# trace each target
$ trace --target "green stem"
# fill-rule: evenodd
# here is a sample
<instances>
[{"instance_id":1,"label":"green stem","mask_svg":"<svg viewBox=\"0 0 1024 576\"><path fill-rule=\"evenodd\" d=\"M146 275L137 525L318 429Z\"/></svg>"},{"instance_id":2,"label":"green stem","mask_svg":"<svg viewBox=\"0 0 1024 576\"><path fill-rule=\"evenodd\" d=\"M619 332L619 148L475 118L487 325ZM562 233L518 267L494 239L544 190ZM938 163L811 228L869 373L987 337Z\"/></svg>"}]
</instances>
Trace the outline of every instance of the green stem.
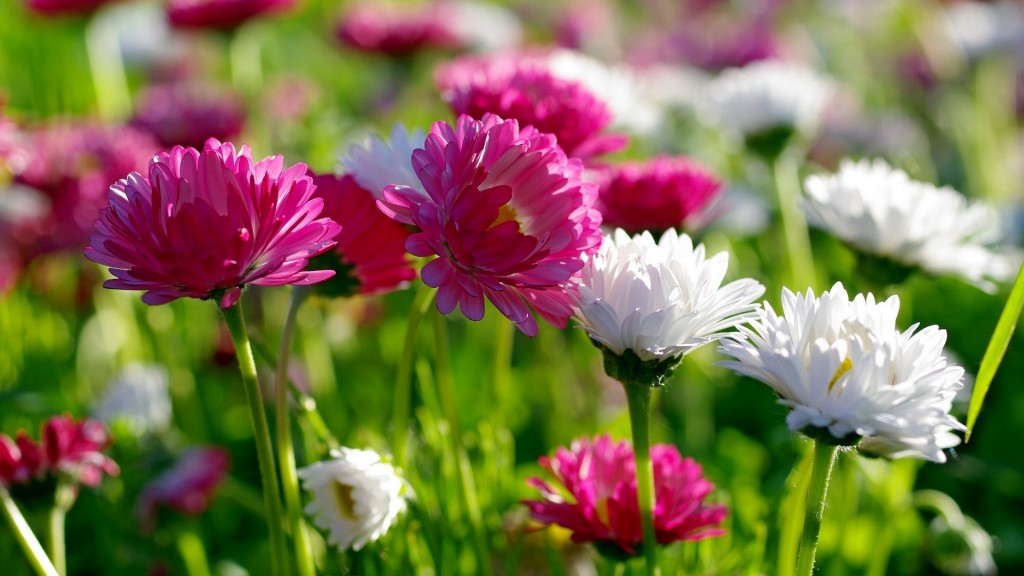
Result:
<instances>
[{"instance_id":1,"label":"green stem","mask_svg":"<svg viewBox=\"0 0 1024 576\"><path fill-rule=\"evenodd\" d=\"M814 452L811 475L808 486L803 530L801 535L799 553L797 560L796 576L809 576L813 574L816 548L826 501L827 492L832 469L838 452L838 447L819 441L815 441Z\"/></svg>"},{"instance_id":2,"label":"green stem","mask_svg":"<svg viewBox=\"0 0 1024 576\"><path fill-rule=\"evenodd\" d=\"M299 576L315 576L316 572L310 541L303 517L290 419L288 376L287 372L297 313L309 292L306 288L294 285L284 324L279 348L275 380L276 386L275 395L277 446L278 464L280 468L281 481L298 569Z\"/></svg>"},{"instance_id":3,"label":"green stem","mask_svg":"<svg viewBox=\"0 0 1024 576\"><path fill-rule=\"evenodd\" d=\"M107 21L95 17L90 19L85 30L85 40L87 56L96 93L98 114L102 120L109 122L124 121L131 113L131 98L129 93L121 51L117 39L117 34L112 31Z\"/></svg>"},{"instance_id":4,"label":"green stem","mask_svg":"<svg viewBox=\"0 0 1024 576\"><path fill-rule=\"evenodd\" d=\"M816 276L806 221L799 205L799 191L800 187L798 165L794 155L783 152L772 165L772 173L779 204L779 208L789 265L790 279L787 285L796 291L802 291L808 288L815 288Z\"/></svg>"},{"instance_id":5,"label":"green stem","mask_svg":"<svg viewBox=\"0 0 1024 576\"><path fill-rule=\"evenodd\" d=\"M184 529L177 533L176 544L184 565L189 576L210 576L211 574L205 548L202 539L193 531L189 529Z\"/></svg>"},{"instance_id":6,"label":"green stem","mask_svg":"<svg viewBox=\"0 0 1024 576\"><path fill-rule=\"evenodd\" d=\"M12 530L17 541L30 565L39 576L60 576L13 500L6 487L0 484L0 508Z\"/></svg>"},{"instance_id":7,"label":"green stem","mask_svg":"<svg viewBox=\"0 0 1024 576\"><path fill-rule=\"evenodd\" d=\"M652 511L655 505L653 470L650 455L650 408L654 387L640 383L624 383L627 399L634 447L638 502L643 535L643 549L646 561L648 575L655 576L661 574L657 559L657 543Z\"/></svg>"},{"instance_id":8,"label":"green stem","mask_svg":"<svg viewBox=\"0 0 1024 576\"><path fill-rule=\"evenodd\" d=\"M285 574L289 573L284 535L281 523L283 513L279 495L279 487L268 423L259 386L256 368L246 329L244 318L240 302L232 306L221 310L234 345L252 422L262 483L264 504L267 511L267 520L270 538L271 565L273 574Z\"/></svg>"},{"instance_id":9,"label":"green stem","mask_svg":"<svg viewBox=\"0 0 1024 576\"><path fill-rule=\"evenodd\" d=\"M502 321L500 325L495 329L495 345L493 361L492 384L494 388L494 417L490 422L497 428L503 427L505 410L507 403L506 399L509 385L514 338L516 330L515 326Z\"/></svg>"},{"instance_id":10,"label":"green stem","mask_svg":"<svg viewBox=\"0 0 1024 576\"><path fill-rule=\"evenodd\" d=\"M58 480L55 492L54 504L50 511L48 519L48 536L47 547L49 551L49 556L52 561L57 572L62 576L67 574L66 557L65 518L76 498L75 486L62 478Z\"/></svg>"},{"instance_id":11,"label":"green stem","mask_svg":"<svg viewBox=\"0 0 1024 576\"><path fill-rule=\"evenodd\" d=\"M412 375L418 329L422 318L431 300L432 288L422 283L417 291L409 309L405 335L400 359L397 370L392 419L392 447L394 459L399 468L408 469L407 454L407 444L411 405L412 383Z\"/></svg>"},{"instance_id":12,"label":"green stem","mask_svg":"<svg viewBox=\"0 0 1024 576\"><path fill-rule=\"evenodd\" d=\"M444 418L448 421L453 450L456 460L460 492L463 496L474 537L474 541L479 559L478 574L492 574L489 550L483 527L482 517L469 460L463 442L450 359L446 319L440 312L431 315L434 332L436 356L435 361L438 396Z\"/></svg>"}]
</instances>

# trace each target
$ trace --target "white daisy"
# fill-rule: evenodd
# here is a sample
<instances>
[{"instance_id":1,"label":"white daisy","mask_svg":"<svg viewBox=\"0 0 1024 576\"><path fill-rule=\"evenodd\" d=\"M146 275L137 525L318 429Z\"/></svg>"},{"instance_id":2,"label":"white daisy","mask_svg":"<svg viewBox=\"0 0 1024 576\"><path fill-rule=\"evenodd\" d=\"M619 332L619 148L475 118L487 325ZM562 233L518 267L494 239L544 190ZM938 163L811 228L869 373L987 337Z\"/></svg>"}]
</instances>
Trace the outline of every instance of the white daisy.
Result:
<instances>
[{"instance_id":1,"label":"white daisy","mask_svg":"<svg viewBox=\"0 0 1024 576\"><path fill-rule=\"evenodd\" d=\"M811 176L805 182L804 208L810 224L825 229L851 245L869 254L885 257L911 267L919 267L936 274L958 274L984 289L993 289L992 280L1001 281L1009 278L1015 269L1009 257L992 251L986 246L998 241L1000 234L999 216L988 206L979 202L970 203L963 195L948 187L937 188L929 184L911 180L905 172L891 167L882 160L852 162L846 159L836 174Z\"/></svg>"},{"instance_id":2,"label":"white daisy","mask_svg":"<svg viewBox=\"0 0 1024 576\"><path fill-rule=\"evenodd\" d=\"M347 155L341 157L340 161L343 171L351 174L359 185L370 192L379 200L383 198L383 189L390 184L403 185L420 191L426 194L412 164L412 151L423 147L427 135L420 129L409 131L400 123L395 123L389 140L385 140L375 135L371 136L363 146L355 145L351 146Z\"/></svg>"},{"instance_id":3,"label":"white daisy","mask_svg":"<svg viewBox=\"0 0 1024 576\"><path fill-rule=\"evenodd\" d=\"M917 456L938 462L946 461L942 450L960 441L951 431L965 429L949 412L956 393L961 387L963 369L949 363L943 354L946 333L933 325L918 331L916 324L902 333L895 328L900 299L895 296L877 304L872 295L857 295L852 301L840 282L829 291L816 298L811 290L799 295L783 289L781 317L766 303L750 326L721 340L720 350L736 360L722 363L737 372L768 384L780 395L780 403L791 408L787 421L790 429L816 437L826 432L839 444L853 444L863 436L862 449L891 457Z\"/></svg>"},{"instance_id":4,"label":"white daisy","mask_svg":"<svg viewBox=\"0 0 1024 576\"><path fill-rule=\"evenodd\" d=\"M137 435L164 430L171 426L172 414L172 405L169 393L169 375L163 366L152 364L129 364L112 381L92 411L93 417L108 424L120 421L127 424L132 432Z\"/></svg>"},{"instance_id":5,"label":"white daisy","mask_svg":"<svg viewBox=\"0 0 1024 576\"><path fill-rule=\"evenodd\" d=\"M343 448L332 452L331 460L316 463L298 470L298 476L302 479L304 488L314 496L304 510L313 517L316 525L329 532L328 541L343 551L350 548L358 550L383 536L394 523L397 517L406 507L405 496L409 489L405 481L398 476L393 466L383 461L380 455L371 450Z\"/></svg>"},{"instance_id":6,"label":"white daisy","mask_svg":"<svg viewBox=\"0 0 1024 576\"><path fill-rule=\"evenodd\" d=\"M582 270L575 301L577 318L592 340L608 352L620 356L631 350L642 362L672 363L694 349L722 337L723 331L748 320L756 307L751 303L763 294L764 286L751 279L738 280L722 286L728 264L728 253L722 252L707 260L703 244L694 246L689 236L669 229L657 243L648 231L633 237L617 229L613 234L606 235L599 252L587 261Z\"/></svg>"}]
</instances>

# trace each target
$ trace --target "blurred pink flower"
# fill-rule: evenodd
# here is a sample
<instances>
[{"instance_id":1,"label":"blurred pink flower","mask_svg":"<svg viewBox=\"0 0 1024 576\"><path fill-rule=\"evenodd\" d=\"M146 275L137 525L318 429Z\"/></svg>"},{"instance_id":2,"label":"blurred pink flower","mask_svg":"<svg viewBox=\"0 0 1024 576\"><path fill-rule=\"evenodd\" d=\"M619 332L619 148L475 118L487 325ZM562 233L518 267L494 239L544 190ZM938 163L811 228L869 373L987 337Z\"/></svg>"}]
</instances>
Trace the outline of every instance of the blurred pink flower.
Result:
<instances>
[{"instance_id":1,"label":"blurred pink flower","mask_svg":"<svg viewBox=\"0 0 1024 576\"><path fill-rule=\"evenodd\" d=\"M600 215L593 207L597 192L595 184L582 181L582 161L567 158L552 136L487 113L480 121L461 115L454 128L445 122L435 122L422 148L414 150L411 161L423 189L402 185L385 186L379 206L390 217L420 229L406 241L406 250L418 257L439 256L425 265L420 273L426 284L438 288L437 309L446 315L458 305L467 319L482 319L487 298L526 335L535 336L538 326L530 307L551 324L564 327L573 309L564 285L583 265L583 255L595 251L601 242Z\"/></svg>"},{"instance_id":2,"label":"blurred pink flower","mask_svg":"<svg viewBox=\"0 0 1024 576\"><path fill-rule=\"evenodd\" d=\"M242 98L237 93L205 86L175 83L147 86L139 94L135 113L131 124L153 135L162 146L167 148L177 145L200 148L208 139L228 140L237 136L241 131L246 117Z\"/></svg>"},{"instance_id":3,"label":"blurred pink flower","mask_svg":"<svg viewBox=\"0 0 1024 576\"><path fill-rule=\"evenodd\" d=\"M593 542L603 551L631 556L639 553L643 541L636 489L634 452L627 441L615 442L605 434L592 440L585 438L574 441L569 450L559 447L553 458L543 457L538 462L559 482L557 487L535 477L527 482L540 491L543 499L524 501L534 520L543 524L555 524L571 530L573 542ZM715 487L702 476L702 468L690 458L683 459L674 445L657 444L651 447L656 501L653 514L657 542L662 545L678 541L693 541L725 534L719 526L728 512L726 506L705 504L704 500Z\"/></svg>"},{"instance_id":4,"label":"blurred pink flower","mask_svg":"<svg viewBox=\"0 0 1024 576\"><path fill-rule=\"evenodd\" d=\"M288 10L294 6L296 0L167 0L167 10L168 20L174 28L196 28L233 29L250 19L267 13Z\"/></svg>"},{"instance_id":5,"label":"blurred pink flower","mask_svg":"<svg viewBox=\"0 0 1024 576\"><path fill-rule=\"evenodd\" d=\"M442 4L435 3L415 4L400 4L360 1L349 5L343 13L336 29L336 35L344 45L367 52L376 52L396 56L404 56L426 48L457 48L462 46L462 41L457 37L446 19L447 14Z\"/></svg>"},{"instance_id":6,"label":"blurred pink flower","mask_svg":"<svg viewBox=\"0 0 1024 576\"><path fill-rule=\"evenodd\" d=\"M101 452L109 447L112 441L103 424L97 421L85 420L76 421L69 415L51 417L44 423L41 441L37 443L23 431L19 432L15 441L0 433L0 483L6 486L27 482L48 473L69 475L78 482L93 487L98 486L104 474L112 477L120 472L117 463Z\"/></svg>"},{"instance_id":7,"label":"blurred pink flower","mask_svg":"<svg viewBox=\"0 0 1024 576\"><path fill-rule=\"evenodd\" d=\"M26 6L32 11L49 16L53 16L75 14L88 14L94 11L103 5L117 0L26 0Z\"/></svg>"},{"instance_id":8,"label":"blurred pink flower","mask_svg":"<svg viewBox=\"0 0 1024 576\"><path fill-rule=\"evenodd\" d=\"M4 434L0 434L0 485L4 486L25 483L43 472L43 462L40 447L23 432L19 432L16 441Z\"/></svg>"},{"instance_id":9,"label":"blurred pink flower","mask_svg":"<svg viewBox=\"0 0 1024 576\"><path fill-rule=\"evenodd\" d=\"M181 454L172 466L146 484L139 497L137 508L143 531L149 533L155 530L158 507L164 506L185 515L196 516L205 511L217 487L227 474L230 466L230 456L226 450L216 447L201 447L190 449Z\"/></svg>"},{"instance_id":10,"label":"blurred pink flower","mask_svg":"<svg viewBox=\"0 0 1024 576\"><path fill-rule=\"evenodd\" d=\"M686 221L702 214L722 188L722 183L709 171L685 157L660 156L644 161L605 166L595 172L600 189L597 205L602 214L604 226L621 228L630 233L638 233L643 231L660 232L681 226Z\"/></svg>"},{"instance_id":11,"label":"blurred pink flower","mask_svg":"<svg viewBox=\"0 0 1024 576\"><path fill-rule=\"evenodd\" d=\"M541 132L552 134L557 138L558 144L569 156L587 158L615 151L625 146L628 140L624 135L603 133L614 118L610 107L581 82L558 76L543 53L504 53L495 55L461 57L439 68L435 76L435 82L455 114L465 114L479 119L485 112L516 120L523 126L532 126Z\"/></svg>"},{"instance_id":12,"label":"blurred pink flower","mask_svg":"<svg viewBox=\"0 0 1024 576\"><path fill-rule=\"evenodd\" d=\"M405 243L411 232L403 225L389 218L379 210L372 194L358 185L351 175L339 176L328 174L312 177L317 189L314 196L324 200L323 214L341 225L341 231L336 238L337 245L334 250L324 253L318 263L329 257L333 260L332 268L338 272L337 276L317 286L331 295L346 296L356 293L369 294L393 290L414 279L417 273L405 250Z\"/></svg>"},{"instance_id":13,"label":"blurred pink flower","mask_svg":"<svg viewBox=\"0 0 1024 576\"><path fill-rule=\"evenodd\" d=\"M334 271L305 271L308 259L332 247L340 227L328 218L318 218L324 201L313 198L314 187L303 163L286 168L280 155L254 162L246 145L237 154L233 145L210 139L202 151L176 146L169 152L160 152L149 164L148 178L135 171L110 187L108 207L102 210L89 246L85 250L86 257L109 268L115 279L104 282L106 288L128 290L147 290L142 299L149 304L163 304L182 297L217 298L222 308L233 306L245 285L277 286L287 284L308 285L332 277Z\"/></svg>"}]
</instances>

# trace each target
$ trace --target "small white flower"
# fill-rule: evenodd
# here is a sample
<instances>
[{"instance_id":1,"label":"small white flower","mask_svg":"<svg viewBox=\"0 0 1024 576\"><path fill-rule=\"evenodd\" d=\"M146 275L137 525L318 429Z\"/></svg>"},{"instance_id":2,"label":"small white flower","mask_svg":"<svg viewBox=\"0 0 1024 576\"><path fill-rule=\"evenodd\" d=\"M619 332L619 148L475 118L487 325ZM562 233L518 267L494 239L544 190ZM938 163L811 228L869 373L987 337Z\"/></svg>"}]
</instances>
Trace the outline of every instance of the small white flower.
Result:
<instances>
[{"instance_id":1,"label":"small white flower","mask_svg":"<svg viewBox=\"0 0 1024 576\"><path fill-rule=\"evenodd\" d=\"M451 18L448 23L455 35L463 40L477 52L491 52L516 48L521 44L523 35L522 25L515 13L504 7L488 3L465 0L456 0L442 5L445 9L450 10Z\"/></svg>"},{"instance_id":2,"label":"small white flower","mask_svg":"<svg viewBox=\"0 0 1024 576\"><path fill-rule=\"evenodd\" d=\"M777 61L760 61L741 68L734 68L723 71L719 76L708 84L704 114L707 120L739 135L748 136L778 128L792 127L805 134L813 134L819 125L824 107L835 89L831 80L802 65Z\"/></svg>"},{"instance_id":3,"label":"small white flower","mask_svg":"<svg viewBox=\"0 0 1024 576\"><path fill-rule=\"evenodd\" d=\"M343 169L353 176L357 183L379 200L383 198L383 189L389 185L403 185L420 191L427 196L412 164L412 155L414 150L423 147L426 137L422 130L416 129L410 132L401 123L395 123L389 140L385 140L375 135L370 137L364 146L352 145L347 156L343 156L340 160Z\"/></svg>"},{"instance_id":4,"label":"small white flower","mask_svg":"<svg viewBox=\"0 0 1024 576\"><path fill-rule=\"evenodd\" d=\"M694 247L689 235L666 231L657 244L649 232L631 237L621 229L605 237L599 252L586 262L582 270L575 302L581 326L595 342L618 356L631 349L642 361L670 361L723 336L722 331L746 321L756 307L751 303L763 294L765 287L751 279L738 280L722 286L728 264L728 254L723 252L707 260L703 244Z\"/></svg>"},{"instance_id":5,"label":"small white flower","mask_svg":"<svg viewBox=\"0 0 1024 576\"><path fill-rule=\"evenodd\" d=\"M1024 13L1019 6L1011 2L984 3L978 2L958 2L945 7L942 30L949 41L958 46L968 58L978 58L994 52L1019 46L1024 38Z\"/></svg>"},{"instance_id":6,"label":"small white flower","mask_svg":"<svg viewBox=\"0 0 1024 576\"><path fill-rule=\"evenodd\" d=\"M397 517L406 507L405 494L409 489L403 479L398 476L393 466L383 461L380 455L371 450L342 448L333 452L331 460L316 463L298 470L298 476L302 479L304 488L313 494L312 500L305 508L306 513L314 517L316 525L329 532L329 542L342 550L352 549L359 550L367 544L380 538L390 529Z\"/></svg>"},{"instance_id":7,"label":"small white flower","mask_svg":"<svg viewBox=\"0 0 1024 576\"><path fill-rule=\"evenodd\" d=\"M172 405L169 393L169 375L164 367L151 364L129 364L111 383L93 410L93 417L109 425L116 421L126 422L133 433L137 435L164 430L170 426L172 417Z\"/></svg>"},{"instance_id":8,"label":"small white flower","mask_svg":"<svg viewBox=\"0 0 1024 576\"><path fill-rule=\"evenodd\" d=\"M980 202L971 203L962 195L949 187L937 188L929 184L911 180L905 172L891 167L882 160L852 162L845 159L836 174L811 176L805 182L804 208L810 224L823 228L862 251L889 258L908 266L917 266L936 274L956 274L987 290L994 287L988 279L999 281L1007 279L1015 271L1009 257L994 252L985 246L999 240L1000 218L991 208Z\"/></svg>"},{"instance_id":9,"label":"small white flower","mask_svg":"<svg viewBox=\"0 0 1024 576\"><path fill-rule=\"evenodd\" d=\"M901 333L895 326L900 300L895 296L877 304L872 295L858 295L851 301L841 282L817 299L811 290L798 295L785 288L782 295L783 315L779 316L767 302L758 312L758 318L721 342L720 351L736 359L722 363L739 373L766 383L780 395L780 403L791 408L787 420L790 430L809 432L824 428L841 443L863 438L862 449L891 457L915 456L944 463L943 449L960 442L950 431L965 429L949 412L956 393L961 387L962 368L949 364L942 352L947 333L933 325L918 331L916 325Z\"/></svg>"}]
</instances>

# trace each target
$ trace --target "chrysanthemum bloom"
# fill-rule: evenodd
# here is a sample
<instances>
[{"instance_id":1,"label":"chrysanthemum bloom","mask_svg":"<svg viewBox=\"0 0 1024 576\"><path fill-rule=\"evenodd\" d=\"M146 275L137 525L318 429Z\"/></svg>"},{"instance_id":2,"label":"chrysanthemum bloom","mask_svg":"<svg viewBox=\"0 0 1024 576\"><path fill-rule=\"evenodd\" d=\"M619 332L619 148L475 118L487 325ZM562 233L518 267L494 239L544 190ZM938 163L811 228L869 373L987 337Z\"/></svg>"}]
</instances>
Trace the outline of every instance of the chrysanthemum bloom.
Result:
<instances>
[{"instance_id":1,"label":"chrysanthemum bloom","mask_svg":"<svg viewBox=\"0 0 1024 576\"><path fill-rule=\"evenodd\" d=\"M605 354L605 365L610 375L628 384L639 375L644 384L658 383L674 369L684 355L701 346L725 336L725 330L745 322L754 315L754 300L763 294L764 286L751 279L741 279L722 285L728 266L728 253L722 252L708 259L703 245L694 246L690 236L668 229L657 243L648 231L632 237L620 229L605 237L599 252L588 260L582 271L575 300L577 317L591 339Z\"/></svg>"},{"instance_id":2,"label":"chrysanthemum bloom","mask_svg":"<svg viewBox=\"0 0 1024 576\"><path fill-rule=\"evenodd\" d=\"M386 462L375 451L342 448L332 452L332 460L314 463L297 471L305 489L312 493L312 499L305 509L306 513L313 516L317 526L329 532L328 541L341 550L359 550L367 544L382 537L394 523L397 517L406 507L406 495L410 489L391 464Z\"/></svg>"},{"instance_id":3,"label":"chrysanthemum bloom","mask_svg":"<svg viewBox=\"0 0 1024 576\"><path fill-rule=\"evenodd\" d=\"M112 439L102 423L90 420L74 420L69 414L51 418L44 424L41 441L42 451L46 465L51 471L68 475L83 484L94 487L99 485L103 475L114 476L120 472L116 463L101 452L112 444Z\"/></svg>"},{"instance_id":4,"label":"chrysanthemum bloom","mask_svg":"<svg viewBox=\"0 0 1024 576\"><path fill-rule=\"evenodd\" d=\"M269 13L288 10L294 6L296 0L167 0L167 15L172 26L179 28L195 28L234 29L249 19Z\"/></svg>"},{"instance_id":5,"label":"chrysanthemum bloom","mask_svg":"<svg viewBox=\"0 0 1024 576\"><path fill-rule=\"evenodd\" d=\"M956 274L985 289L994 289L992 282L1007 280L1016 271L1009 258L988 248L1000 239L1000 219L992 208L982 202L970 202L956 190L911 180L906 173L876 159L855 162L844 160L836 174L812 176L806 180L803 206L811 224L829 231L862 253L861 272L876 276L888 270L890 278L870 278L881 284L899 282L914 266L935 274Z\"/></svg>"},{"instance_id":6,"label":"chrysanthemum bloom","mask_svg":"<svg viewBox=\"0 0 1024 576\"><path fill-rule=\"evenodd\" d=\"M357 293L370 294L394 290L416 278L416 271L405 250L405 243L411 232L406 227L384 215L378 208L373 195L362 187L350 175L340 176L329 174L312 177L316 187L315 196L324 200L323 214L341 225L341 231L336 238L336 248L319 256L316 262L325 264L330 260L329 267L339 272L332 278L318 285L317 289L339 297Z\"/></svg>"},{"instance_id":7,"label":"chrysanthemum bloom","mask_svg":"<svg viewBox=\"0 0 1024 576\"><path fill-rule=\"evenodd\" d=\"M344 45L367 52L377 52L395 56L404 56L426 48L437 48L454 49L463 45L450 26L441 5L434 3L411 5L361 1L347 6L336 28L336 35Z\"/></svg>"},{"instance_id":8,"label":"chrysanthemum bloom","mask_svg":"<svg viewBox=\"0 0 1024 576\"><path fill-rule=\"evenodd\" d=\"M110 384L92 411L92 417L110 426L117 422L123 423L135 435L166 430L171 425L172 407L169 391L169 375L163 366L152 364L130 364L123 369Z\"/></svg>"},{"instance_id":9,"label":"chrysanthemum bloom","mask_svg":"<svg viewBox=\"0 0 1024 576\"><path fill-rule=\"evenodd\" d=\"M526 335L536 335L538 328L532 309L551 324L563 327L573 312L564 286L583 265L583 255L595 251L600 241L600 213L594 208L596 185L582 180L582 162L567 158L552 136L487 113L480 121L462 115L454 128L445 122L435 122L423 148L413 151L412 163L423 189L400 185L387 186L379 206L392 218L419 228L406 242L406 250L418 257L438 256L425 265L420 273L425 284L437 288L437 309L447 315L458 305L467 319L481 320L488 299Z\"/></svg>"},{"instance_id":10,"label":"chrysanthemum bloom","mask_svg":"<svg viewBox=\"0 0 1024 576\"><path fill-rule=\"evenodd\" d=\"M638 233L645 230L660 232L680 226L702 214L722 188L722 184L711 172L687 158L660 156L645 161L611 165L597 171L596 178L600 186L598 205L605 226L621 228L631 233Z\"/></svg>"},{"instance_id":11,"label":"chrysanthemum bloom","mask_svg":"<svg viewBox=\"0 0 1024 576\"><path fill-rule=\"evenodd\" d=\"M241 132L245 119L244 104L239 94L227 91L218 91L214 88L196 85L174 83L147 87L140 92L132 121L132 125L151 133L165 149L177 145L201 148L208 139L229 140L235 137Z\"/></svg>"},{"instance_id":12,"label":"chrysanthemum bloom","mask_svg":"<svg viewBox=\"0 0 1024 576\"><path fill-rule=\"evenodd\" d=\"M557 482L556 486L536 477L527 482L541 492L542 499L525 501L533 520L545 524L555 524L571 530L573 542L594 542L600 551L615 556L635 556L642 547L641 519L638 506L634 453L628 441L616 442L606 435L591 440L586 438L575 440L569 449L559 448L553 458L545 456L538 462ZM659 444L651 447L655 493L654 524L657 542L664 545L679 541L694 541L725 534L719 526L728 512L726 506L706 504L705 500L715 487L702 476L702 468L690 458L683 459L675 446Z\"/></svg>"},{"instance_id":13,"label":"chrysanthemum bloom","mask_svg":"<svg viewBox=\"0 0 1024 576\"><path fill-rule=\"evenodd\" d=\"M495 55L462 57L440 68L435 75L435 81L445 100L456 114L480 118L487 113L517 120L521 126L532 126L541 132L554 135L560 147L570 156L587 158L618 150L628 142L624 135L604 133L613 120L612 110L606 102L577 79L568 79L556 73L549 58L540 55L511 53Z\"/></svg>"},{"instance_id":14,"label":"chrysanthemum bloom","mask_svg":"<svg viewBox=\"0 0 1024 576\"><path fill-rule=\"evenodd\" d=\"M312 198L314 187L303 163L286 168L280 155L254 162L246 145L237 154L234 146L210 139L203 151L175 146L170 152L161 152L150 162L148 177L134 172L110 187L109 206L102 211L89 246L85 250L86 257L109 268L116 278L105 282L107 289L144 290L143 301L149 304L163 304L183 297L216 298L223 309L237 302L244 285L278 286L287 284L308 285L330 278L334 271L305 271L308 259L332 247L340 227L328 218L318 218L324 201Z\"/></svg>"},{"instance_id":15,"label":"chrysanthemum bloom","mask_svg":"<svg viewBox=\"0 0 1024 576\"><path fill-rule=\"evenodd\" d=\"M780 395L780 403L792 409L786 419L790 429L832 444L853 445L860 441L860 449L894 458L913 456L944 463L943 449L958 444L960 439L951 432L965 427L949 414L953 399L962 385L963 369L949 363L942 353L947 334L934 325L917 331L917 324L902 332L895 327L900 300L895 296L877 304L872 294L850 297L839 282L818 298L810 289L803 295L783 289L783 313L780 317L767 302L748 327L741 327L741 333L722 340L720 350L736 360L722 363L737 372L768 384Z\"/></svg>"},{"instance_id":16,"label":"chrysanthemum bloom","mask_svg":"<svg viewBox=\"0 0 1024 576\"><path fill-rule=\"evenodd\" d=\"M8 487L12 485L25 483L42 474L44 467L42 452L38 445L23 432L17 435L16 441L5 435L0 433L0 486Z\"/></svg>"},{"instance_id":17,"label":"chrysanthemum bloom","mask_svg":"<svg viewBox=\"0 0 1024 576\"><path fill-rule=\"evenodd\" d=\"M197 516L205 511L217 487L227 474L230 464L230 456L226 450L216 447L199 447L189 449L180 455L170 469L166 470L145 485L139 497L137 508L143 530L150 533L156 526L158 508L163 506L188 516Z\"/></svg>"},{"instance_id":18,"label":"chrysanthemum bloom","mask_svg":"<svg viewBox=\"0 0 1024 576\"><path fill-rule=\"evenodd\" d=\"M117 0L26 0L26 6L31 10L37 13L49 16L68 15L76 14L83 15L91 13L103 5Z\"/></svg>"}]
</instances>

